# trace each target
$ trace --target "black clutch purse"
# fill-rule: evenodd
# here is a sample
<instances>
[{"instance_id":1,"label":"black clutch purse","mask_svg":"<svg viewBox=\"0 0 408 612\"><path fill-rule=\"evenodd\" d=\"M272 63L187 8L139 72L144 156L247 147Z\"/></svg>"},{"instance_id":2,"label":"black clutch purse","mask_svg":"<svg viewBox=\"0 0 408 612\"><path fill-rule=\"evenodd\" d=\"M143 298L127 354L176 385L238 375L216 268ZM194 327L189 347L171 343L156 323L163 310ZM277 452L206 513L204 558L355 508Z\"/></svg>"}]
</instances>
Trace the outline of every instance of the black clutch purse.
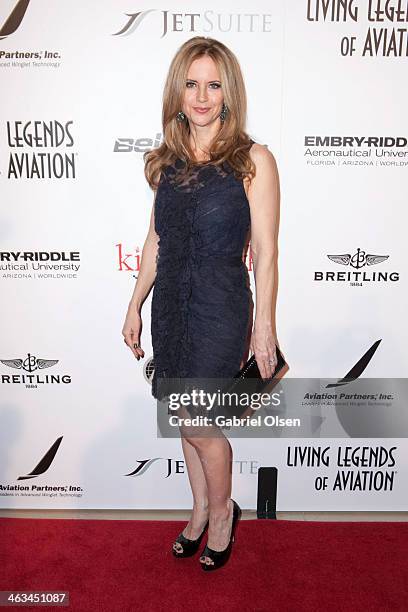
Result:
<instances>
[{"instance_id":1,"label":"black clutch purse","mask_svg":"<svg viewBox=\"0 0 408 612\"><path fill-rule=\"evenodd\" d=\"M249 359L234 377L231 382L223 391L226 393L235 393L239 394L244 392L248 394L259 393L268 386L268 388L275 379L275 384L279 381L275 377L286 364L286 362L277 344L276 349L277 363L271 377L263 379L254 355L252 355ZM223 410L227 417L235 416L239 417L248 410L248 406L241 406L234 403L231 405L224 405Z\"/></svg>"}]
</instances>

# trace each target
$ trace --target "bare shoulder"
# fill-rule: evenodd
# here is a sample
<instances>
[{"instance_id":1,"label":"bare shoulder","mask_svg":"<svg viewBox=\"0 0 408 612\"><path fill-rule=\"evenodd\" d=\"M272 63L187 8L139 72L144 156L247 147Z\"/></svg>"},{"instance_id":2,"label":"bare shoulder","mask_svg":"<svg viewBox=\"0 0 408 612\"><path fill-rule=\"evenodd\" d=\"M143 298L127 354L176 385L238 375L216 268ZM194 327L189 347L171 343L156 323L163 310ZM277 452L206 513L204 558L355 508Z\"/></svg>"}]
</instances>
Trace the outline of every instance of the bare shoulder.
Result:
<instances>
[{"instance_id":1,"label":"bare shoulder","mask_svg":"<svg viewBox=\"0 0 408 612\"><path fill-rule=\"evenodd\" d=\"M270 170L275 171L277 166L276 165L276 160L272 152L268 149L267 145L263 145L258 143L254 143L251 148L249 152L250 157L254 163L257 169L260 167L263 169L267 169L270 168Z\"/></svg>"},{"instance_id":2,"label":"bare shoulder","mask_svg":"<svg viewBox=\"0 0 408 612\"><path fill-rule=\"evenodd\" d=\"M256 169L256 174L250 182L247 176L244 181L245 189L248 198L250 198L251 193L257 192L263 189L270 189L270 187L277 184L279 180L276 160L272 152L268 149L267 145L263 145L258 143L254 143L249 152L250 157L254 164Z\"/></svg>"}]
</instances>

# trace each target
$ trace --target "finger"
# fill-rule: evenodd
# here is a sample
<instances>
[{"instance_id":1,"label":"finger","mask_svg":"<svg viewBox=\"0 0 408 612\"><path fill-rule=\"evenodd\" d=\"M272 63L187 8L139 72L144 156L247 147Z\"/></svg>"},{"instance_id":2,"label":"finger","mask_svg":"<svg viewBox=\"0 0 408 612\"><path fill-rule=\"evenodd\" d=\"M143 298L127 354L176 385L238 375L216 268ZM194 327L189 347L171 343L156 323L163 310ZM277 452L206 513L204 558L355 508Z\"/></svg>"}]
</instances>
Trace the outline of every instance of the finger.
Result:
<instances>
[{"instance_id":1,"label":"finger","mask_svg":"<svg viewBox=\"0 0 408 612\"><path fill-rule=\"evenodd\" d=\"M270 367L271 373L270 372L270 377L272 377L276 368L277 364L277 358L276 347L270 351L269 359L268 359Z\"/></svg>"},{"instance_id":2,"label":"finger","mask_svg":"<svg viewBox=\"0 0 408 612\"><path fill-rule=\"evenodd\" d=\"M144 357L144 353L143 349L139 346L133 346L136 344L140 344L139 340L135 336L134 332L130 332L125 335L125 341L128 346L134 355L139 361L140 357Z\"/></svg>"},{"instance_id":3,"label":"finger","mask_svg":"<svg viewBox=\"0 0 408 612\"><path fill-rule=\"evenodd\" d=\"M276 346L270 351L270 355L269 360L274 363L272 363L272 368L275 369L278 360L277 359L277 355Z\"/></svg>"},{"instance_id":4,"label":"finger","mask_svg":"<svg viewBox=\"0 0 408 612\"><path fill-rule=\"evenodd\" d=\"M267 356L260 360L263 366L264 378L272 378L275 368L275 361L273 357L273 354L268 354Z\"/></svg>"},{"instance_id":5,"label":"finger","mask_svg":"<svg viewBox=\"0 0 408 612\"><path fill-rule=\"evenodd\" d=\"M266 374L265 378L269 379L270 378L272 377L273 372L272 365L269 361L269 359L266 359L265 362L265 368Z\"/></svg>"},{"instance_id":6,"label":"finger","mask_svg":"<svg viewBox=\"0 0 408 612\"><path fill-rule=\"evenodd\" d=\"M268 369L268 366L267 366L265 361L262 361L260 366L259 368L261 375L264 380L268 379L270 376Z\"/></svg>"},{"instance_id":7,"label":"finger","mask_svg":"<svg viewBox=\"0 0 408 612\"><path fill-rule=\"evenodd\" d=\"M133 349L134 351L135 356L139 359L138 360L145 355L143 349L140 347L135 348L137 349Z\"/></svg>"},{"instance_id":8,"label":"finger","mask_svg":"<svg viewBox=\"0 0 408 612\"><path fill-rule=\"evenodd\" d=\"M256 359L260 373L263 379L265 379L269 378L269 366L267 357L263 356L256 356Z\"/></svg>"},{"instance_id":9,"label":"finger","mask_svg":"<svg viewBox=\"0 0 408 612\"><path fill-rule=\"evenodd\" d=\"M139 340L138 340L133 337L132 343L131 347L134 354L138 360L142 357L144 357L144 352L140 344ZM136 344L140 346L135 346Z\"/></svg>"}]
</instances>

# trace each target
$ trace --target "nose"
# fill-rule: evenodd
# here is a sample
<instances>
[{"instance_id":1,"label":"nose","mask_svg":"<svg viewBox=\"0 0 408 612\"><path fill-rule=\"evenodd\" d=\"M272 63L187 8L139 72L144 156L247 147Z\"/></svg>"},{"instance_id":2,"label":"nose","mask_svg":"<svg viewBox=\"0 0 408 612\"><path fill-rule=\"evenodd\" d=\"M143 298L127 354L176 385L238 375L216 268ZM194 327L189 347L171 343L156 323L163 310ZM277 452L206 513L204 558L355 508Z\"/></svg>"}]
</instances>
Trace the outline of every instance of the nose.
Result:
<instances>
[{"instance_id":1,"label":"nose","mask_svg":"<svg viewBox=\"0 0 408 612\"><path fill-rule=\"evenodd\" d=\"M207 90L205 85L201 85L198 89L197 98L199 102L205 102L207 99Z\"/></svg>"}]
</instances>

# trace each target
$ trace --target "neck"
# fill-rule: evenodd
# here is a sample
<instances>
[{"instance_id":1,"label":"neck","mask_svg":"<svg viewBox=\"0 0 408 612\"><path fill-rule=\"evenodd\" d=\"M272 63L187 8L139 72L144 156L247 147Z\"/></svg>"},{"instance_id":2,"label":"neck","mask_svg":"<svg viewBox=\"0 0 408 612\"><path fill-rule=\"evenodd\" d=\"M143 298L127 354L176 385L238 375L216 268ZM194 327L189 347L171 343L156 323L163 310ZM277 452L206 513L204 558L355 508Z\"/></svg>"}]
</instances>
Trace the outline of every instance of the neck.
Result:
<instances>
[{"instance_id":1,"label":"neck","mask_svg":"<svg viewBox=\"0 0 408 612\"><path fill-rule=\"evenodd\" d=\"M190 128L191 132L190 137L190 145L197 162L204 161L208 161L210 158L208 151L219 130L219 125L218 127L215 122L209 127L202 128L200 129L193 125Z\"/></svg>"}]
</instances>

